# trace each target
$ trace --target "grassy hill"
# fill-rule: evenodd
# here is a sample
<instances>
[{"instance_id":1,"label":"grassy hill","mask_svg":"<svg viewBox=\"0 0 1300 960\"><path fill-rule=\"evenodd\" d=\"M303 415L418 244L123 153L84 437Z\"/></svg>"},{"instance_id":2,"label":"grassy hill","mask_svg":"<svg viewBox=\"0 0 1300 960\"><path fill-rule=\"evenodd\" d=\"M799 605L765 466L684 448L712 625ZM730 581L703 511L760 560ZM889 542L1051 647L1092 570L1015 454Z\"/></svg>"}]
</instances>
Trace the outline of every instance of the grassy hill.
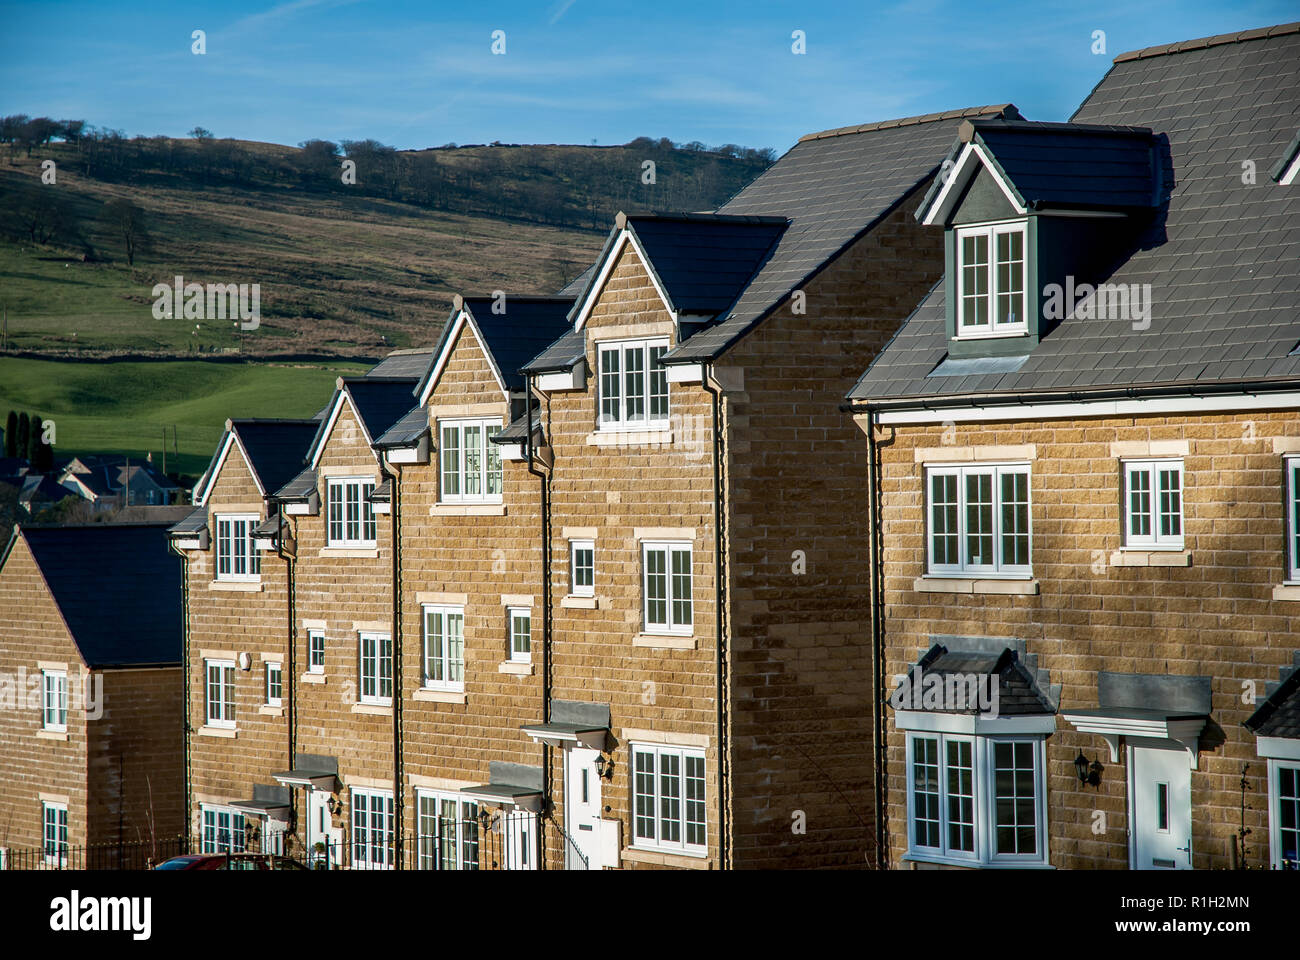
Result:
<instances>
[{"instance_id":1,"label":"grassy hill","mask_svg":"<svg viewBox=\"0 0 1300 960\"><path fill-rule=\"evenodd\" d=\"M169 452L168 471L194 475L204 469L228 416L310 416L327 401L336 378L395 348L434 344L455 292L551 293L591 264L618 209L711 209L735 193L770 163L770 152L642 139L621 147L483 145L400 152L369 141L345 146L357 169L357 184L343 184L334 144L298 148L233 140L133 138L99 130L75 142L0 146L0 301L6 328L0 336L0 418L12 407L55 419L57 454L113 452L161 457L164 427L177 429L178 452ZM189 282L261 284L261 327L242 335L234 322L154 319L152 287L178 275ZM128 265L122 238L104 218L105 204L120 198L140 207L150 240ZM49 236L32 237L30 213L46 216ZM42 163L56 162L57 183L41 184ZM653 182L645 182L646 160L655 163Z\"/></svg>"},{"instance_id":2,"label":"grassy hill","mask_svg":"<svg viewBox=\"0 0 1300 960\"><path fill-rule=\"evenodd\" d=\"M168 472L196 476L205 468L223 431L225 419L251 416L310 417L320 410L331 396L337 377L362 372L365 366L346 362L309 364L248 363L192 360L163 362L69 362L0 358L0 422L10 409L30 411L56 423L56 458L81 453L123 453L141 457L151 452L161 467L166 428Z\"/></svg>"},{"instance_id":3,"label":"grassy hill","mask_svg":"<svg viewBox=\"0 0 1300 960\"><path fill-rule=\"evenodd\" d=\"M372 144L355 145L357 184L341 183L340 158L267 143L102 138L36 147L30 157L11 145L0 167L0 308L8 313L7 349L59 356L108 355L123 352L179 356L237 350L245 356L303 355L374 356L392 348L432 343L455 293L494 291L523 294L555 292L593 260L617 209L701 209L719 204L765 168L767 160L679 149L664 140L612 148L564 146L482 146L398 152ZM151 289L179 275L194 283L260 283L262 326L241 338L234 323L198 324L153 318ZM107 201L126 199L140 208L151 239L129 267L121 238L102 217ZM56 206L58 226L46 243L30 236L25 217L33 205ZM57 185L41 185L41 162L57 163ZM654 183L644 183L642 157L656 163Z\"/></svg>"}]
</instances>

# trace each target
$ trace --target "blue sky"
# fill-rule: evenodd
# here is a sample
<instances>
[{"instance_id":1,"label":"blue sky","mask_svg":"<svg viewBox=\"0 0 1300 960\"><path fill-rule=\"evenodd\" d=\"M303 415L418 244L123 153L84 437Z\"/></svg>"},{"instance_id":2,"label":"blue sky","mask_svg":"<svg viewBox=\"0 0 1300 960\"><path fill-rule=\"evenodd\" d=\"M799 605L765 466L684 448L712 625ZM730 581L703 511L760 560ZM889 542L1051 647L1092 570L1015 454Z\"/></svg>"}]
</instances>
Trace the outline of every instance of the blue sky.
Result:
<instances>
[{"instance_id":1,"label":"blue sky","mask_svg":"<svg viewBox=\"0 0 1300 960\"><path fill-rule=\"evenodd\" d=\"M82 119L127 133L181 135L198 124L220 136L294 144L309 138L378 140L406 149L456 142L621 143L640 135L786 149L806 131L1010 100L1030 119L1064 120L1099 80L1117 53L1150 45L1285 22L1296 17L1295 0L1185 0L1181 2L994 2L981 4L920 0L889 3L666 0L535 0L531 2L324 0L123 3L110 0L0 2L0 112ZM194 29L206 31L206 55L190 52ZM505 30L506 54L490 52L494 30ZM1106 54L1092 53L1094 30L1105 31ZM806 35L806 54L791 53L795 29Z\"/></svg>"}]
</instances>

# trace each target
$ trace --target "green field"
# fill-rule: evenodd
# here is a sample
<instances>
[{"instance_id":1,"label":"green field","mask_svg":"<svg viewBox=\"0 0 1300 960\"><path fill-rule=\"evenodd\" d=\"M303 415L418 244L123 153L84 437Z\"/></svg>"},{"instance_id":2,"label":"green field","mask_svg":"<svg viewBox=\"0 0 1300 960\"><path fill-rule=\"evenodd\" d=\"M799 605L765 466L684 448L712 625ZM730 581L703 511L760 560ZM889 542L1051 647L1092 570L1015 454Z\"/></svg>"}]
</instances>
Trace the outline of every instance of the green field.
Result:
<instances>
[{"instance_id":1,"label":"green field","mask_svg":"<svg viewBox=\"0 0 1300 960\"><path fill-rule=\"evenodd\" d=\"M0 358L0 424L10 409L32 412L54 421L56 428L55 458L82 453L124 453L141 457L150 452L161 467L164 426L168 432L167 471L195 476L204 471L229 417L311 417L330 399L337 377L364 372L366 366L347 362L287 364L196 361L124 362L102 363ZM171 444L172 426L176 432L176 453Z\"/></svg>"}]
</instances>

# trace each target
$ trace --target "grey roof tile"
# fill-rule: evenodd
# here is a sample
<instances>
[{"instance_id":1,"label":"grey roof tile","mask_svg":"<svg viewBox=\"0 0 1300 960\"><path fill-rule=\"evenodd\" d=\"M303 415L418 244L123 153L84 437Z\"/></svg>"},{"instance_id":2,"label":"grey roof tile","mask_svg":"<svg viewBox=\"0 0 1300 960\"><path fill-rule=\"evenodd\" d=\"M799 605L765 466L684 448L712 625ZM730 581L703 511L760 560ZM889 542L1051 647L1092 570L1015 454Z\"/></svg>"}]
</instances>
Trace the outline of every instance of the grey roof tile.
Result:
<instances>
[{"instance_id":1,"label":"grey roof tile","mask_svg":"<svg viewBox=\"0 0 1300 960\"><path fill-rule=\"evenodd\" d=\"M853 399L882 401L977 392L1022 394L1068 386L1118 387L1182 383L1194 370L1199 383L1300 378L1300 355L1287 355L1300 340L1300 257L1296 257L1300 191L1276 186L1261 168L1256 185L1240 184L1240 159L1280 157L1294 138L1300 107L1300 32L1286 29L1268 39L1216 43L1163 57L1151 53L1122 57L1072 118L1079 123L1148 126L1169 139L1174 181L1162 241L1156 236L1113 271L1110 283L1152 283L1152 321L1149 330L1133 332L1125 322L1066 319L1045 335L1019 371L982 377L958 388L955 378L926 378L934 363L917 359L946 355L943 285L935 286L849 394ZM1151 89L1158 88L1163 106L1154 105Z\"/></svg>"}]
</instances>

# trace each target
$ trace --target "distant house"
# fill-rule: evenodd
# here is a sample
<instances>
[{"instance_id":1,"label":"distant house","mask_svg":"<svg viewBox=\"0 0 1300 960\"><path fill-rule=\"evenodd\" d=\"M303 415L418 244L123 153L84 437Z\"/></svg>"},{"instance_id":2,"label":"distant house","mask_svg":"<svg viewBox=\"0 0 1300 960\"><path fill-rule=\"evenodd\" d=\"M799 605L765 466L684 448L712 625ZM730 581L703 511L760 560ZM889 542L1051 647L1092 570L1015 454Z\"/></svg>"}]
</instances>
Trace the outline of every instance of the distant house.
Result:
<instances>
[{"instance_id":1,"label":"distant house","mask_svg":"<svg viewBox=\"0 0 1300 960\"><path fill-rule=\"evenodd\" d=\"M74 492L56 482L52 476L28 472L20 478L18 502L28 513L33 513L45 507L51 506L74 495Z\"/></svg>"},{"instance_id":2,"label":"distant house","mask_svg":"<svg viewBox=\"0 0 1300 960\"><path fill-rule=\"evenodd\" d=\"M88 844L141 843L180 835L184 808L181 567L169 546L164 524L96 524L60 527L15 527L0 555L0 859L19 865L81 866L76 849ZM35 853L36 864L19 859L23 850Z\"/></svg>"},{"instance_id":3,"label":"distant house","mask_svg":"<svg viewBox=\"0 0 1300 960\"><path fill-rule=\"evenodd\" d=\"M143 459L117 455L72 457L58 473L58 483L95 505L98 510L126 506L169 505L182 502L184 490L159 470L149 456Z\"/></svg>"}]
</instances>

